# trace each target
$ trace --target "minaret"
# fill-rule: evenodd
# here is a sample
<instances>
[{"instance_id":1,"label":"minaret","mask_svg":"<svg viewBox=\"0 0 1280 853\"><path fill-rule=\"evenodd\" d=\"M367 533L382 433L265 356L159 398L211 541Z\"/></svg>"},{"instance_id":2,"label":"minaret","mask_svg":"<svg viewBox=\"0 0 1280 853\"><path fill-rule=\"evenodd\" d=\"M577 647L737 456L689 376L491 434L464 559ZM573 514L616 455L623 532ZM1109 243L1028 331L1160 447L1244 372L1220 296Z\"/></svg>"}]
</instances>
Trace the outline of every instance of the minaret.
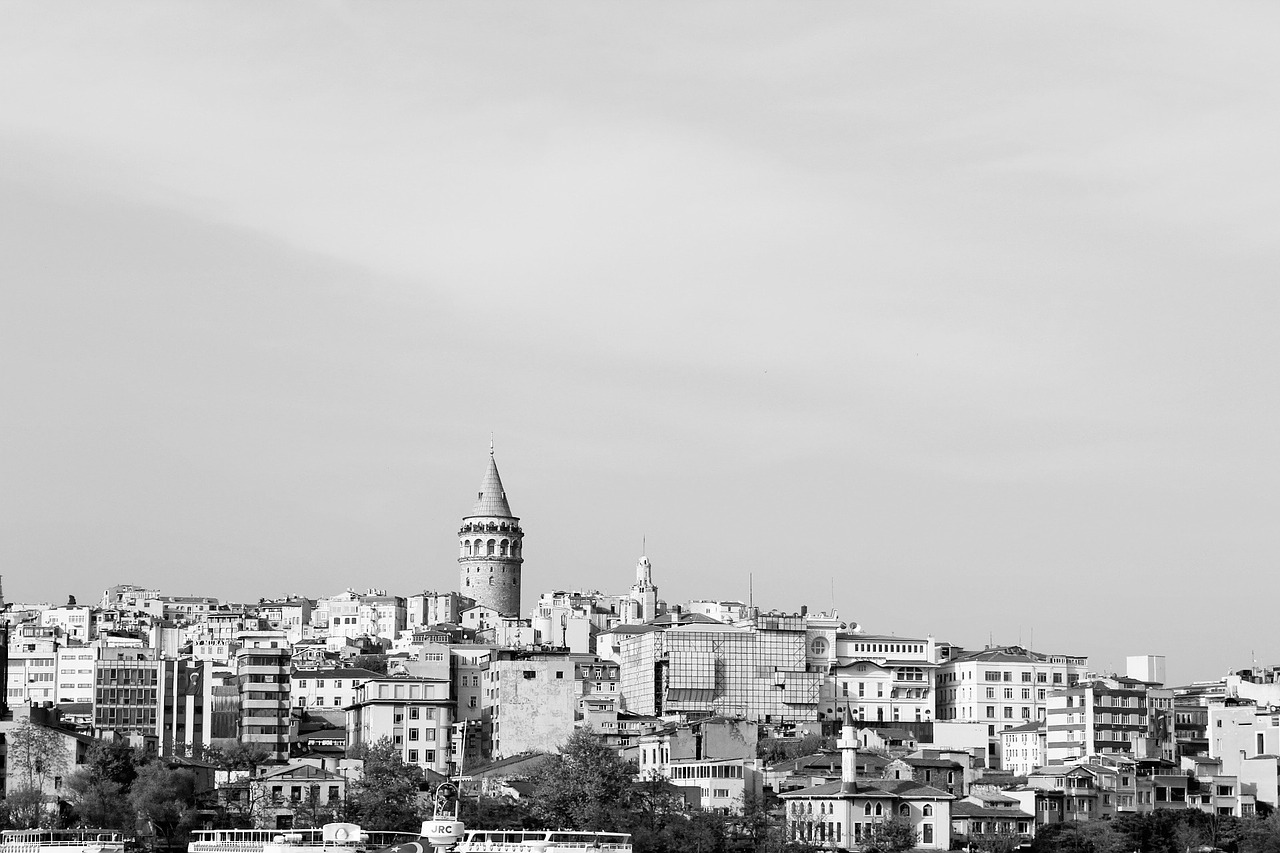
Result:
<instances>
[{"instance_id":1,"label":"minaret","mask_svg":"<svg viewBox=\"0 0 1280 853\"><path fill-rule=\"evenodd\" d=\"M850 710L846 705L843 723L837 743L837 747L841 753L842 772L841 777L841 793L851 794L856 792L856 767L858 744L854 721Z\"/></svg>"},{"instance_id":2,"label":"minaret","mask_svg":"<svg viewBox=\"0 0 1280 853\"><path fill-rule=\"evenodd\" d=\"M489 464L475 503L469 515L464 518L459 534L460 592L504 616L519 617L523 533L519 525L519 519L511 513L498 471L491 441Z\"/></svg>"}]
</instances>

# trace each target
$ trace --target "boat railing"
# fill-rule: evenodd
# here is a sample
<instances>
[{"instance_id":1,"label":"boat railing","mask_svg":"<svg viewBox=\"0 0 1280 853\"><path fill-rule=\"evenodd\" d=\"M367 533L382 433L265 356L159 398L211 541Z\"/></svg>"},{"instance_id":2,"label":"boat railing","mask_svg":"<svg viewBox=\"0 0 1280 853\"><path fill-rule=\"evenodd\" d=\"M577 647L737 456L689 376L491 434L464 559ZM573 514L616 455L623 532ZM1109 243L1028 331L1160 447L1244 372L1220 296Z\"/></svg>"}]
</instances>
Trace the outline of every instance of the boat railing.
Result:
<instances>
[{"instance_id":1,"label":"boat railing","mask_svg":"<svg viewBox=\"0 0 1280 853\"><path fill-rule=\"evenodd\" d=\"M466 833L465 840L468 844L496 853L515 853L529 850L531 846L537 848L552 848L559 850L619 851L631 852L632 846L630 836L625 833L615 833L575 831L509 831L475 830Z\"/></svg>"},{"instance_id":2,"label":"boat railing","mask_svg":"<svg viewBox=\"0 0 1280 853\"><path fill-rule=\"evenodd\" d=\"M5 830L0 833L0 844L8 845L17 844L38 844L42 846L81 846L87 844L123 844L124 840L123 832L115 830L85 828L56 830L42 829L16 830Z\"/></svg>"},{"instance_id":3,"label":"boat railing","mask_svg":"<svg viewBox=\"0 0 1280 853\"><path fill-rule=\"evenodd\" d=\"M363 831L341 840L325 839L323 828L303 829L223 829L194 831L188 846L188 853L260 853L267 844L276 847L300 847L328 850L338 853L360 849L374 850L417 839L415 833L400 831Z\"/></svg>"}]
</instances>

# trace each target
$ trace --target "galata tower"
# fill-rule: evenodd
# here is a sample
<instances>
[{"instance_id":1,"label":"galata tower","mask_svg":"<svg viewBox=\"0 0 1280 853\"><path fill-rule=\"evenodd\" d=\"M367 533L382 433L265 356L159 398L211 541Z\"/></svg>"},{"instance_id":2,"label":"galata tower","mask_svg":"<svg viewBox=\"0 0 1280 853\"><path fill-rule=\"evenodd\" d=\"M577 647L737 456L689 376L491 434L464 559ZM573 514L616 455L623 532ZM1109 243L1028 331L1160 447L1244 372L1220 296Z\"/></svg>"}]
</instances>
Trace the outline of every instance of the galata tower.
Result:
<instances>
[{"instance_id":1,"label":"galata tower","mask_svg":"<svg viewBox=\"0 0 1280 853\"><path fill-rule=\"evenodd\" d=\"M509 507L494 457L491 443L488 467L475 503L470 513L464 518L459 534L460 592L504 616L518 617L520 613L520 599L523 531Z\"/></svg>"}]
</instances>

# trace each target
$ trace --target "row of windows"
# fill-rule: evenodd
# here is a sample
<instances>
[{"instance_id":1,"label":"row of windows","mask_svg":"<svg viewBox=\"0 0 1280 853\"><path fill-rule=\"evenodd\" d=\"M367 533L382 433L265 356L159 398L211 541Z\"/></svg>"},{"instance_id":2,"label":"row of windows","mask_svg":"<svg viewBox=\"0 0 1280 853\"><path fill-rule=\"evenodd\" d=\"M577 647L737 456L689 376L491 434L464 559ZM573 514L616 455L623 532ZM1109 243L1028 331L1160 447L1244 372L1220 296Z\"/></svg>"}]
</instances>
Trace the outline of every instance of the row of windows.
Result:
<instances>
[{"instance_id":1,"label":"row of windows","mask_svg":"<svg viewBox=\"0 0 1280 853\"><path fill-rule=\"evenodd\" d=\"M1029 701L1032 697L1032 692L1030 688L1023 688L1021 691L1021 699ZM1003 693L1003 698L1008 699L1015 699L1014 688L1004 688ZM987 687L986 690L986 699L996 699L996 688ZM1046 697L1046 690L1040 689L1036 691L1036 699L1043 702Z\"/></svg>"},{"instance_id":2,"label":"row of windows","mask_svg":"<svg viewBox=\"0 0 1280 853\"><path fill-rule=\"evenodd\" d=\"M854 642L852 646L852 652L875 653L924 654L924 646L920 644L912 644L873 642Z\"/></svg>"},{"instance_id":3,"label":"row of windows","mask_svg":"<svg viewBox=\"0 0 1280 853\"><path fill-rule=\"evenodd\" d=\"M696 765L694 766L674 766L670 768L670 779L676 779L730 778L739 779L743 778L743 765Z\"/></svg>"},{"instance_id":4,"label":"row of windows","mask_svg":"<svg viewBox=\"0 0 1280 853\"><path fill-rule=\"evenodd\" d=\"M476 540L464 540L463 545L464 556L496 556L505 557L509 555L518 558L520 550L520 541L498 540L490 539L485 542L477 538Z\"/></svg>"}]
</instances>

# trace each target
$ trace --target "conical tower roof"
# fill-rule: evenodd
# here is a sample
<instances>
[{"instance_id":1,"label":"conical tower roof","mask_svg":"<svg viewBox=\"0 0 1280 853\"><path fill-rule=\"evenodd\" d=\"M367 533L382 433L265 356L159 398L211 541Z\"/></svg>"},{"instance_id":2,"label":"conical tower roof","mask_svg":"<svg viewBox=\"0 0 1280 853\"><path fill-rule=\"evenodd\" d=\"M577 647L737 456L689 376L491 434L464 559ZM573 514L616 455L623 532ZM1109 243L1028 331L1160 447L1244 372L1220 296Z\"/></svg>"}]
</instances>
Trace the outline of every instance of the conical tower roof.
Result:
<instances>
[{"instance_id":1,"label":"conical tower roof","mask_svg":"<svg viewBox=\"0 0 1280 853\"><path fill-rule=\"evenodd\" d=\"M514 518L507 501L493 454L491 450L488 468L483 480L477 499L471 511L467 517L499 517Z\"/></svg>"}]
</instances>

